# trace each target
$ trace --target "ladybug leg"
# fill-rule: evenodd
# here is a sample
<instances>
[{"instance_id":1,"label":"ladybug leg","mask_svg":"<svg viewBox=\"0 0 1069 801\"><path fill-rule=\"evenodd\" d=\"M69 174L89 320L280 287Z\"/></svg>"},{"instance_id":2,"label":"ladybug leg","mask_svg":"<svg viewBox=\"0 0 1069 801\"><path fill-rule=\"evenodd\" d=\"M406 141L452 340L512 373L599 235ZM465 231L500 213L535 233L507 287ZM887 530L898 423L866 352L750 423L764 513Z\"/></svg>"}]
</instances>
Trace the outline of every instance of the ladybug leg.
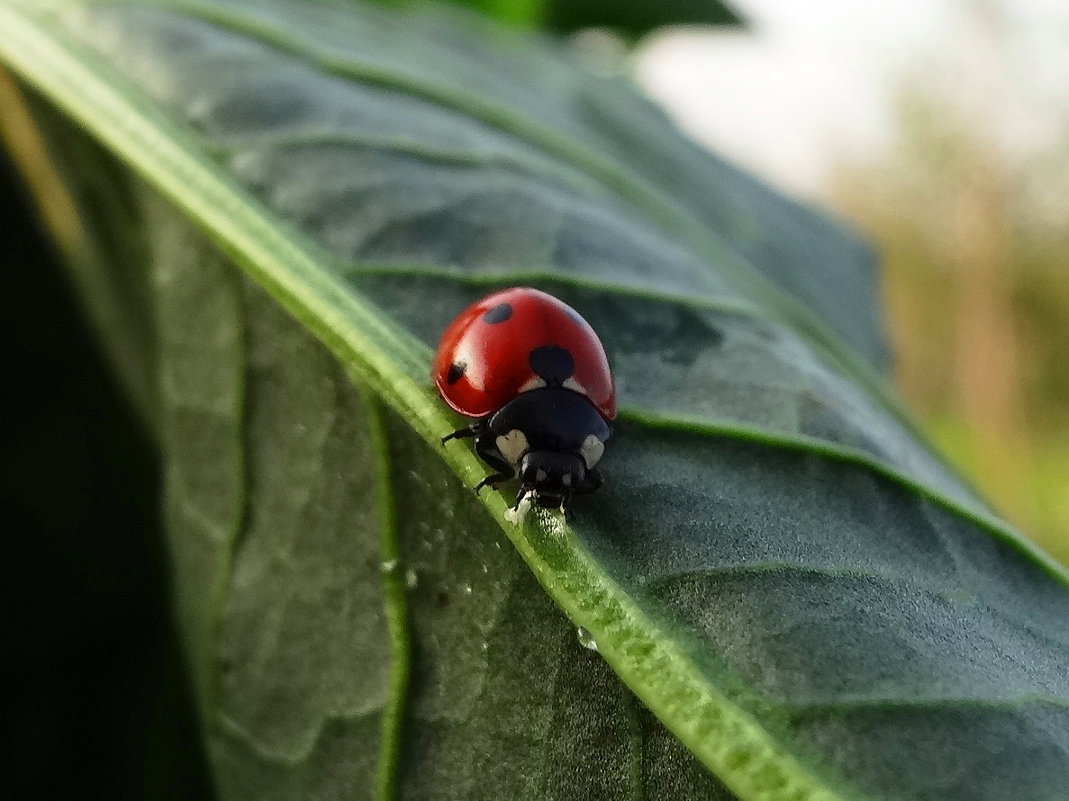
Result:
<instances>
[{"instance_id":1,"label":"ladybug leg","mask_svg":"<svg viewBox=\"0 0 1069 801\"><path fill-rule=\"evenodd\" d=\"M443 446L447 442L453 439L470 438L478 436L479 432L477 429L481 424L477 423L470 426L459 429L441 438L440 442Z\"/></svg>"},{"instance_id":2,"label":"ladybug leg","mask_svg":"<svg viewBox=\"0 0 1069 801\"><path fill-rule=\"evenodd\" d=\"M562 499L560 510L567 522L570 522L574 520L574 513L571 508L572 493L567 493Z\"/></svg>"},{"instance_id":3,"label":"ladybug leg","mask_svg":"<svg viewBox=\"0 0 1069 801\"><path fill-rule=\"evenodd\" d=\"M515 476L515 468L500 453L492 437L479 435L476 439L474 448L477 455L492 468L498 472L484 478L473 488L477 495L483 487L488 486L496 490L501 484L510 480Z\"/></svg>"},{"instance_id":4,"label":"ladybug leg","mask_svg":"<svg viewBox=\"0 0 1069 801\"><path fill-rule=\"evenodd\" d=\"M511 474L497 473L486 477L473 487L474 494L479 495L482 488L488 486L493 490L499 489L500 485L510 480L513 476Z\"/></svg>"},{"instance_id":5,"label":"ladybug leg","mask_svg":"<svg viewBox=\"0 0 1069 801\"><path fill-rule=\"evenodd\" d=\"M574 494L583 494L592 493L602 486L603 480L599 471L595 468L591 468L587 470L585 478L583 482L575 486L573 490Z\"/></svg>"}]
</instances>

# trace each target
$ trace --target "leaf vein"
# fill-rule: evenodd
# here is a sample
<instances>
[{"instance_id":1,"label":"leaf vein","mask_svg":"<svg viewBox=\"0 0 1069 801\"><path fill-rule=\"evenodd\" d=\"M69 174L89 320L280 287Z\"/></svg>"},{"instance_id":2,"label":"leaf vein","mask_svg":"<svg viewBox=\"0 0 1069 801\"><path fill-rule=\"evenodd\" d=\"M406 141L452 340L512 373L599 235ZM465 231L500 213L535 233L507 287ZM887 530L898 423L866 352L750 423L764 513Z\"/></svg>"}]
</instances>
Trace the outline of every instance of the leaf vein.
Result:
<instances>
[{"instance_id":1,"label":"leaf vein","mask_svg":"<svg viewBox=\"0 0 1069 801\"><path fill-rule=\"evenodd\" d=\"M374 460L375 477L379 490L380 533L379 538L385 612L391 645L391 670L385 706L382 718L377 785L379 801L389 801L397 796L404 724L410 687L412 637L410 630L407 593L400 568L403 557L397 525L396 500L393 490L392 463L383 408L380 401L370 393L361 390L366 409Z\"/></svg>"},{"instance_id":2,"label":"leaf vein","mask_svg":"<svg viewBox=\"0 0 1069 801\"><path fill-rule=\"evenodd\" d=\"M872 711L879 712L916 710L921 711L931 711L956 708L990 710L1019 710L1031 706L1048 707L1063 711L1069 711L1069 699L1032 694L1000 698L983 698L964 696L937 696L921 698L883 697L865 697L845 698L830 702L793 702L776 704L777 708L791 715L828 715Z\"/></svg>"}]
</instances>

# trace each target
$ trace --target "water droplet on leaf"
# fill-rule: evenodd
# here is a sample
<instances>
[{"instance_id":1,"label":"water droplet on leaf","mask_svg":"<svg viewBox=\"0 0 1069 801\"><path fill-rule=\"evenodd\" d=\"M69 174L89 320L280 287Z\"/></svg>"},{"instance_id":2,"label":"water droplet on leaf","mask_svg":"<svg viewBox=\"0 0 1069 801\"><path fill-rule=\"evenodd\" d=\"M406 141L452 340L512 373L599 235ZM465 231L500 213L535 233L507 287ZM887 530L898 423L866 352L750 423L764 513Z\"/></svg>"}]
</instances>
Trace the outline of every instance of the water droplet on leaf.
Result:
<instances>
[{"instance_id":1,"label":"water droplet on leaf","mask_svg":"<svg viewBox=\"0 0 1069 801\"><path fill-rule=\"evenodd\" d=\"M582 627L577 627L577 635L579 643L583 648L594 651L598 651L598 646L593 636L589 631Z\"/></svg>"}]
</instances>

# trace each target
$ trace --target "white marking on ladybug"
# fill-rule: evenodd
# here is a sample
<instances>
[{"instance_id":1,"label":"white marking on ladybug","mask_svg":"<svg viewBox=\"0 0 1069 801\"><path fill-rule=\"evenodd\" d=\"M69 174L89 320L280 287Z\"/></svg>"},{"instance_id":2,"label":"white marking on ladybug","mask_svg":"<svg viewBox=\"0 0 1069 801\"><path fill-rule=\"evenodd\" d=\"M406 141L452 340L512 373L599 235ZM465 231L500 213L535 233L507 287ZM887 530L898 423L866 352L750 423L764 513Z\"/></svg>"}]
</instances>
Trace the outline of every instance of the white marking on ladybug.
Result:
<instances>
[{"instance_id":1,"label":"white marking on ladybug","mask_svg":"<svg viewBox=\"0 0 1069 801\"><path fill-rule=\"evenodd\" d=\"M572 476L569 472L562 475L561 480L562 485L566 487L570 487L572 483Z\"/></svg>"},{"instance_id":2,"label":"white marking on ladybug","mask_svg":"<svg viewBox=\"0 0 1069 801\"><path fill-rule=\"evenodd\" d=\"M588 395L586 388L576 381L574 377L570 377L564 381L562 385L563 387L571 390L583 395Z\"/></svg>"},{"instance_id":3,"label":"white marking on ladybug","mask_svg":"<svg viewBox=\"0 0 1069 801\"><path fill-rule=\"evenodd\" d=\"M475 355L469 347L460 347L455 352L453 358L453 363L464 365L465 369L478 362ZM476 372L469 372L466 370L461 374L466 377L470 385L475 389L479 391L484 391L485 387L480 383L476 383L473 379L477 374Z\"/></svg>"},{"instance_id":4,"label":"white marking on ladybug","mask_svg":"<svg viewBox=\"0 0 1069 801\"><path fill-rule=\"evenodd\" d=\"M544 482L548 475L545 470L540 468L536 471L535 480L538 483Z\"/></svg>"},{"instance_id":5,"label":"white marking on ladybug","mask_svg":"<svg viewBox=\"0 0 1069 801\"><path fill-rule=\"evenodd\" d=\"M524 433L518 429L514 429L503 435L497 437L495 443L498 449L507 461L512 464L518 464L523 455L526 453L529 447L528 442Z\"/></svg>"},{"instance_id":6,"label":"white marking on ladybug","mask_svg":"<svg viewBox=\"0 0 1069 801\"><path fill-rule=\"evenodd\" d=\"M580 449L580 453L586 465L587 469L593 468L601 458L604 452L604 444L595 434L590 434L584 440Z\"/></svg>"},{"instance_id":7,"label":"white marking on ladybug","mask_svg":"<svg viewBox=\"0 0 1069 801\"><path fill-rule=\"evenodd\" d=\"M521 393L537 389L546 387L547 385L545 380L538 376L534 376L522 385L520 387L518 391Z\"/></svg>"}]
</instances>

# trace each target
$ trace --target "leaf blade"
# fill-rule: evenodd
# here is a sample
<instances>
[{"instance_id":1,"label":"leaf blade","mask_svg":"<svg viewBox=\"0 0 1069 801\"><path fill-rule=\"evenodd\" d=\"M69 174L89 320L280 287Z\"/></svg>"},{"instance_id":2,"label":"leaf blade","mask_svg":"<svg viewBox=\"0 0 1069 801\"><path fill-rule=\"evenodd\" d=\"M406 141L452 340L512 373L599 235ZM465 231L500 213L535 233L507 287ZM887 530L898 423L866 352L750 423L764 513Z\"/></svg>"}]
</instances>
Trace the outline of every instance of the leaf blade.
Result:
<instances>
[{"instance_id":1,"label":"leaf blade","mask_svg":"<svg viewBox=\"0 0 1069 801\"><path fill-rule=\"evenodd\" d=\"M687 642L704 641L697 624L664 623L664 600L649 592L627 566L641 564L640 553L625 550L607 534L614 496L605 494L590 507L598 512L576 530L577 542L555 537L552 519L521 532L503 526L548 589L576 622L596 632L604 654L657 712L667 718L678 735L746 797L787 797L796 791L829 798L838 784L825 765L816 775L796 762L799 751L790 731L747 692L733 685L732 673L746 673L740 666L701 668ZM199 141L176 129L163 114L154 119L134 102L125 111L151 121L130 140L128 130L113 145L130 160L144 159L141 169L235 256L344 360L408 414L424 439L430 442L449 423L422 386L423 350L411 336L395 334L386 319L333 273L331 257L286 231L272 233L277 222L271 211L253 201L225 172L204 160ZM632 433L630 449L648 441L652 450L620 452L621 485L642 489L644 501L652 507L661 498L663 518L680 523L672 508L663 507L663 489L651 484L649 476L627 471L654 458L670 461L687 448L677 437ZM479 474L473 458L461 448L450 448L445 458L468 479ZM169 161L157 162L160 133L172 144L181 143ZM114 135L91 113L81 106L84 122L95 123L101 136ZM74 65L80 80L52 90L71 92L91 77ZM209 205L239 210L232 219L212 214ZM486 502L500 521L504 503L496 497ZM740 488L745 470L738 465L728 486ZM77 92L66 99L77 113L84 100ZM28 76L45 84L51 78L27 67ZM729 737L735 737L740 750L724 749ZM1021 614L1034 622L1040 605ZM758 449L755 462L766 462L771 455ZM750 500L735 506L760 509L758 501ZM696 461L708 465L716 461L704 458ZM120 104L131 97L110 98ZM675 512L688 504L677 501Z\"/></svg>"}]
</instances>

